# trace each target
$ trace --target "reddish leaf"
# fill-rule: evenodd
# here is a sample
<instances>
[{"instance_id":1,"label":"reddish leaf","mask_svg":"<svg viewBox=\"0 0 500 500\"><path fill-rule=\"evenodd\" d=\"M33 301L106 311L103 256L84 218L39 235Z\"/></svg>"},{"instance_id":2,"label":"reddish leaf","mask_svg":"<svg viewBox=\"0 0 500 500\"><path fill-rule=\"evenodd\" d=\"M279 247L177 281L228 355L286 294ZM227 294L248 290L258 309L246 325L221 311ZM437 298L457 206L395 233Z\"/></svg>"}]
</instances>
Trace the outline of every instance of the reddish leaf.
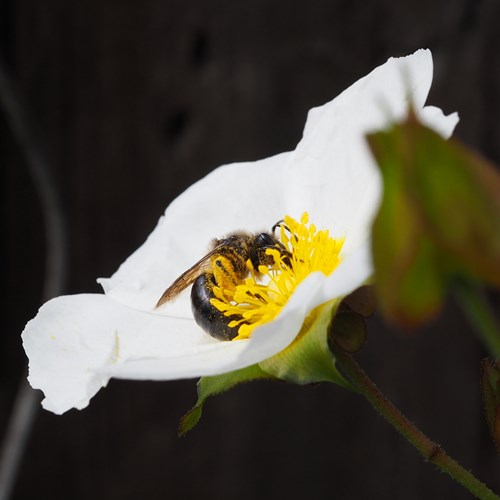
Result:
<instances>
[{"instance_id":1,"label":"reddish leaf","mask_svg":"<svg viewBox=\"0 0 500 500\"><path fill-rule=\"evenodd\" d=\"M492 165L456 141L443 139L439 134L419 123L412 111L406 121L385 131L369 135L367 139L381 170L384 188L383 200L372 229L376 285L382 310L388 319L402 326L416 326L431 318L440 308L446 288L453 279L462 276L477 278L500 287L500 175Z\"/></svg>"},{"instance_id":2,"label":"reddish leaf","mask_svg":"<svg viewBox=\"0 0 500 500\"><path fill-rule=\"evenodd\" d=\"M382 132L368 136L369 142L381 169L384 185L384 194L380 209L373 225L372 236L372 246L375 269L375 281L382 310L388 319L402 326L415 326L433 316L440 307L443 293L443 280L439 260L439 255L432 242L427 236L418 215L404 188L404 180L401 165L401 150L404 146L401 128L396 128L389 132Z\"/></svg>"},{"instance_id":3,"label":"reddish leaf","mask_svg":"<svg viewBox=\"0 0 500 500\"><path fill-rule=\"evenodd\" d=\"M497 169L483 158L453 139L446 141L439 134L417 122L415 118L411 118L401 126L407 143L401 164L404 169L404 181L405 189L425 226L426 231L430 233L435 243L465 272L500 287L500 175Z\"/></svg>"}]
</instances>

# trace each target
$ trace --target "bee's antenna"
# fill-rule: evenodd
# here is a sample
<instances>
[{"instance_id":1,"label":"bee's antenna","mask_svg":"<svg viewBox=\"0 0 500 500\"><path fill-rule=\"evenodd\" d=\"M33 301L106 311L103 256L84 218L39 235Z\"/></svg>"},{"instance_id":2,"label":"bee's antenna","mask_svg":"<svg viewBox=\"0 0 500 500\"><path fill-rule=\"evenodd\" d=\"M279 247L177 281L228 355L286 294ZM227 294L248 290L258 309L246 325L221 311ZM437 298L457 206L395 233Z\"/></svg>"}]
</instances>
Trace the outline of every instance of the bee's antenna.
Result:
<instances>
[{"instance_id":1,"label":"bee's antenna","mask_svg":"<svg viewBox=\"0 0 500 500\"><path fill-rule=\"evenodd\" d=\"M297 242L297 237L284 222L284 220L281 220L277 222L272 228L273 236L275 233L275 232L278 227L283 227Z\"/></svg>"},{"instance_id":2,"label":"bee's antenna","mask_svg":"<svg viewBox=\"0 0 500 500\"><path fill-rule=\"evenodd\" d=\"M272 233L275 234L277 228L282 226L290 233L291 233L290 229L285 224L283 219L282 219L276 223L272 226Z\"/></svg>"}]
</instances>

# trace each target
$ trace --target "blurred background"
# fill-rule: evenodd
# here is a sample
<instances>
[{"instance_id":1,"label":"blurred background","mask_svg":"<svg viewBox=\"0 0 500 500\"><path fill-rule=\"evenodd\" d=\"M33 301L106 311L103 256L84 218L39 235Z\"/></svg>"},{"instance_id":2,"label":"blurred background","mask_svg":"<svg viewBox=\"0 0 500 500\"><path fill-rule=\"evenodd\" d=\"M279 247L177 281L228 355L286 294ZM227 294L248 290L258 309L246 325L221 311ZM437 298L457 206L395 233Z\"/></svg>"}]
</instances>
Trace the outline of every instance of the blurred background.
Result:
<instances>
[{"instance_id":1,"label":"blurred background","mask_svg":"<svg viewBox=\"0 0 500 500\"><path fill-rule=\"evenodd\" d=\"M143 242L170 201L194 181L223 163L258 159L294 148L300 137L308 109L329 100L391 56L404 56L424 46L433 50L436 74L428 102L461 114L456 136L500 163L500 30L500 2L493 0L422 0L355 2L345 0L161 1L124 1L4 0L0 5L0 50L4 68L28 113L36 157L45 159L60 197L68 244L64 293L100 292L95 278L110 276L124 259ZM467 499L469 495L444 475L434 470L362 398L334 386L301 387L265 381L244 385L208 401L200 424L184 438L177 438L178 419L196 402L195 381L135 382L114 380L92 400L89 408L57 416L37 408L10 499L115 499L216 498L220 499L341 498ZM486 354L452 300L432 326L410 335L387 327L377 315L369 321L369 342L357 358L380 387L419 427L492 488L500 491L500 466L484 420L479 383L479 363ZM12 130L9 114L0 110L1 229L4 236L0 250L5 299L1 301L4 320L0 338L0 438L13 437L9 422L27 365L19 337L25 323L34 316L43 299L48 237L39 193L27 153Z\"/></svg>"}]
</instances>

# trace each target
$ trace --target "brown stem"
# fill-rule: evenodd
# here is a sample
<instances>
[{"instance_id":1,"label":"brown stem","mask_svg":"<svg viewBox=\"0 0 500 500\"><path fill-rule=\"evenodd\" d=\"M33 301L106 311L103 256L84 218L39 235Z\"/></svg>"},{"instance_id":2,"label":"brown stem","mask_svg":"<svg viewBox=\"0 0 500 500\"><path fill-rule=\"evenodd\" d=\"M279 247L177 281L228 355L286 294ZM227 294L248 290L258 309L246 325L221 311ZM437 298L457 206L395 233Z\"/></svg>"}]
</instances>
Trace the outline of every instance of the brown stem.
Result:
<instances>
[{"instance_id":1,"label":"brown stem","mask_svg":"<svg viewBox=\"0 0 500 500\"><path fill-rule=\"evenodd\" d=\"M414 446L425 459L447 474L478 498L491 500L493 499L500 500L498 496L445 452L441 446L430 439L424 434L395 407L383 394L357 363L352 356L341 349L337 344L333 343L332 349L339 367L347 376L356 388L381 415L402 435Z\"/></svg>"}]
</instances>

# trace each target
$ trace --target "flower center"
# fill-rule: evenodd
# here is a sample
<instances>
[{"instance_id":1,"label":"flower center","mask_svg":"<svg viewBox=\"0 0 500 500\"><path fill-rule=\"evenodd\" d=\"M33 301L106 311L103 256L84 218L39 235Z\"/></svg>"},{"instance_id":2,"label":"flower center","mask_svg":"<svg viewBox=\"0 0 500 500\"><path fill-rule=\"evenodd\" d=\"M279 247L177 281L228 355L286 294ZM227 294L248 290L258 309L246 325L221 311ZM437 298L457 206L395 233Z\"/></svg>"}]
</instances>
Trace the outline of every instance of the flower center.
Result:
<instances>
[{"instance_id":1,"label":"flower center","mask_svg":"<svg viewBox=\"0 0 500 500\"><path fill-rule=\"evenodd\" d=\"M234 340L249 338L255 328L274 319L285 305L298 285L311 273L320 271L327 275L331 274L340 262L339 254L345 239L331 239L328 230L317 230L313 224L308 224L308 214L304 213L299 222L287 215L279 226L280 240L286 251L275 248L266 250L266 254L273 257L274 263L268 266L262 265L256 270L248 259L247 266L250 275L245 281L231 290L219 287L213 289L216 298L211 299L211 303L226 316L234 316L238 318L228 323L231 328L238 328L238 334Z\"/></svg>"}]
</instances>

